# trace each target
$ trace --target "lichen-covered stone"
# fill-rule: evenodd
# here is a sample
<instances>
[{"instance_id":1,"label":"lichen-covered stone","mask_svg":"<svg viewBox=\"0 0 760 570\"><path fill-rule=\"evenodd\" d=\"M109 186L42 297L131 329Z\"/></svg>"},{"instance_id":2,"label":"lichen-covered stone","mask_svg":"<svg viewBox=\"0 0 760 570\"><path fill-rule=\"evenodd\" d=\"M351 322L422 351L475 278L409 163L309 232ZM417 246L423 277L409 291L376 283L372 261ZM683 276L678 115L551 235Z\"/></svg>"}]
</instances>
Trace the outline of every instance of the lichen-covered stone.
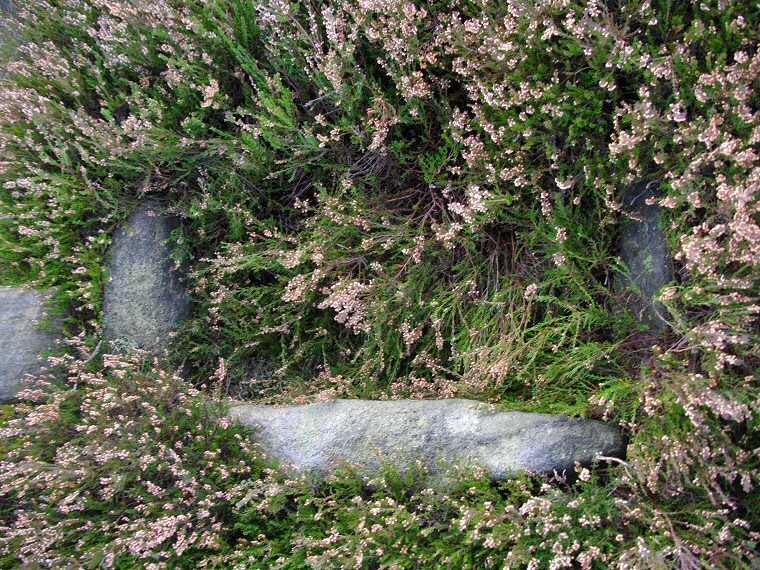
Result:
<instances>
[{"instance_id":1,"label":"lichen-covered stone","mask_svg":"<svg viewBox=\"0 0 760 570\"><path fill-rule=\"evenodd\" d=\"M45 362L41 355L45 351L54 350L62 337L59 320L53 319L50 328L40 328L39 323L47 318L45 302L53 295L51 291L42 292L20 287L0 287L0 404L15 401L19 392L30 387L29 382L25 381L25 375L37 375L42 372Z\"/></svg>"},{"instance_id":2,"label":"lichen-covered stone","mask_svg":"<svg viewBox=\"0 0 760 570\"><path fill-rule=\"evenodd\" d=\"M151 352L158 352L167 346L172 332L190 315L191 307L185 284L185 269L179 267L170 259L171 247L171 232L177 226L177 221L160 213L156 203L147 203L137 207L124 226L115 232L110 251L110 261L104 299L103 319L106 336L113 340L119 339L123 342Z\"/></svg>"},{"instance_id":3,"label":"lichen-covered stone","mask_svg":"<svg viewBox=\"0 0 760 570\"><path fill-rule=\"evenodd\" d=\"M626 305L636 320L647 325L654 330L662 329L666 324L663 318L665 308L652 300L659 290L674 280L673 264L663 230L660 225L661 209L657 203L647 204L647 199L656 199L661 197L658 182L639 182L630 186L623 197L623 209L631 218L624 226L620 240L621 259L631 273L617 285L628 293Z\"/></svg>"},{"instance_id":4,"label":"lichen-covered stone","mask_svg":"<svg viewBox=\"0 0 760 570\"><path fill-rule=\"evenodd\" d=\"M461 399L386 401L342 400L279 408L261 405L244 405L231 408L230 417L254 429L254 438L265 453L281 462L323 477L336 467L347 464L357 466L369 473L376 473L387 460L403 468L419 459L433 476L441 469L440 461L472 461L488 469L492 478L498 480L523 469L542 474L572 469L576 462L587 465L599 455L620 457L625 449L618 427L604 422L521 412L493 412L481 409L479 402Z\"/></svg>"}]
</instances>

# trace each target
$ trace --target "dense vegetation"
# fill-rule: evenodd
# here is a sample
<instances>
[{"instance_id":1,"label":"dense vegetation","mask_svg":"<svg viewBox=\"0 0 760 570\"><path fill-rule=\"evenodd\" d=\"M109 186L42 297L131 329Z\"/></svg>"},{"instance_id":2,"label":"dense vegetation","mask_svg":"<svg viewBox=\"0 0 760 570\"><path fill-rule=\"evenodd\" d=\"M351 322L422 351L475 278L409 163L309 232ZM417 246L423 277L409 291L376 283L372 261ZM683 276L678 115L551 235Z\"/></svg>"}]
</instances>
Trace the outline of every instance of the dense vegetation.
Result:
<instances>
[{"instance_id":1,"label":"dense vegetation","mask_svg":"<svg viewBox=\"0 0 760 570\"><path fill-rule=\"evenodd\" d=\"M1 408L0 553L3 567L112 568L751 568L760 541L760 301L760 5L750 0L449 0L262 0L27 0L2 14L4 75L0 80L0 283L58 287L58 308L68 316L69 348L20 404ZM244 432L222 419L227 397L282 403L335 397L440 398L468 396L509 408L566 413L618 422L631 440L626 460L546 481L529 475L495 486L476 468L462 468L452 489L427 489L423 473L384 473L368 487L362 473L344 472L325 485L267 463ZM114 229L136 203L149 197L182 219L175 257L191 264L195 313L162 361L99 344L105 255ZM677 279L659 294L668 327L656 332L639 324L627 308L617 237L628 219L620 197L631 182L659 181L664 226L677 264Z\"/></svg>"}]
</instances>

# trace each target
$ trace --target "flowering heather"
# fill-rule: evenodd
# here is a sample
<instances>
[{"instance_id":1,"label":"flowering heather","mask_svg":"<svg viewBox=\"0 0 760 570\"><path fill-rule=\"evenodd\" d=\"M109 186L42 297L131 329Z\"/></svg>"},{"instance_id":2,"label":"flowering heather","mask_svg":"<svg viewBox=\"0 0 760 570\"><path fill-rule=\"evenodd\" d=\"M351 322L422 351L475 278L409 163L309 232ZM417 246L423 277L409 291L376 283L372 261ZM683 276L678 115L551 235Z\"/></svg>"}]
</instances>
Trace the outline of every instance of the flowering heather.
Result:
<instances>
[{"instance_id":1,"label":"flowering heather","mask_svg":"<svg viewBox=\"0 0 760 570\"><path fill-rule=\"evenodd\" d=\"M225 1L27 0L0 14L2 73L0 83L0 281L58 288L57 307L66 313L71 346L21 402L0 412L0 558L3 566L191 568L742 568L756 561L760 536L760 383L760 253L760 6L750 0L499 0L421 0ZM497 407L566 413L617 422L631 440L627 457L545 480L527 475L497 487L475 466L456 466L453 489L427 489L423 473L386 473L371 482L350 468L323 486L265 462L245 434L221 420L225 397L281 404L339 397L440 398L476 397ZM162 362L98 345L106 252L118 222L147 197L181 218L174 258L191 263L195 312ZM668 327L660 333L638 324L626 305L618 238L630 217L621 201L627 186L641 180L660 183L661 224L674 257L677 279L658 293Z\"/></svg>"}]
</instances>

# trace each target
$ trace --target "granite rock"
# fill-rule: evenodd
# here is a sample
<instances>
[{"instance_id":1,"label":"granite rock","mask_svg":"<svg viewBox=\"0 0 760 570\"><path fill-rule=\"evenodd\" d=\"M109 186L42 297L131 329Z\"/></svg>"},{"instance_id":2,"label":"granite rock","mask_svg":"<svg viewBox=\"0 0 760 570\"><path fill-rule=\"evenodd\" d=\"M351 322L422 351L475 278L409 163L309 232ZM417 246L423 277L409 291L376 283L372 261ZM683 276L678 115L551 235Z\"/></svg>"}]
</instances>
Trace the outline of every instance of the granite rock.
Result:
<instances>
[{"instance_id":1,"label":"granite rock","mask_svg":"<svg viewBox=\"0 0 760 570\"><path fill-rule=\"evenodd\" d=\"M623 197L623 211L628 214L630 219L624 226L620 240L620 255L630 274L617 283L617 287L627 292L626 305L636 320L647 325L653 330L665 328L666 322L662 317L665 313L662 305L653 301L659 290L674 280L673 262L660 223L661 208L657 203L647 204L647 199L654 200L662 197L658 182L637 182L629 187Z\"/></svg>"},{"instance_id":2,"label":"granite rock","mask_svg":"<svg viewBox=\"0 0 760 570\"><path fill-rule=\"evenodd\" d=\"M41 355L45 351L54 350L63 336L59 319L51 319L49 328L41 329L38 323L46 319L46 303L53 293L51 290L42 292L20 287L0 287L0 403L7 403L17 400L17 393L32 386L25 379L25 375L37 375L43 372L45 362Z\"/></svg>"},{"instance_id":3,"label":"granite rock","mask_svg":"<svg viewBox=\"0 0 760 570\"><path fill-rule=\"evenodd\" d=\"M624 446L620 431L616 426L603 422L550 415L519 412L494 412L480 409L481 403L464 399L387 401L341 400L288 407L276 407L261 405L243 405L231 408L229 416L254 430L254 439L265 453L285 464L324 477L336 467L347 464L356 466L370 474L377 473L384 461L390 461L402 469L419 459L433 476L441 470L441 461L471 461L487 469L494 480L501 480L518 471L527 470L538 473L551 473L573 468L576 462L587 465L598 455L622 457Z\"/></svg>"},{"instance_id":4,"label":"granite rock","mask_svg":"<svg viewBox=\"0 0 760 570\"><path fill-rule=\"evenodd\" d=\"M126 224L115 233L110 250L110 263L108 267L108 282L105 289L103 314L104 330L107 337L152 352L159 352L168 345L170 335L191 314L191 306L185 284L186 272L185 267L175 267L175 263L170 259L171 247L171 231L179 225L176 219L161 214L157 204L151 202L139 205L130 216Z\"/></svg>"}]
</instances>

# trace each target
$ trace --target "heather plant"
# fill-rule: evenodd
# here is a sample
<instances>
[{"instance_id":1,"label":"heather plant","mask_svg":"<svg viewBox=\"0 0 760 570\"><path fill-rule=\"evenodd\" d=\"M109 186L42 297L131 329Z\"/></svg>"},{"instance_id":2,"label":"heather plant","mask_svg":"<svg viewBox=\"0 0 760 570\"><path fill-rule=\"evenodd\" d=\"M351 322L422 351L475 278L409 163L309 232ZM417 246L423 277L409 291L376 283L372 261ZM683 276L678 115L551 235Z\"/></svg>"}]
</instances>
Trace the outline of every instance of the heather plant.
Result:
<instances>
[{"instance_id":1,"label":"heather plant","mask_svg":"<svg viewBox=\"0 0 760 570\"><path fill-rule=\"evenodd\" d=\"M2 409L2 542L8 566L23 560L53 567L347 567L684 568L749 566L758 553L758 280L759 6L748 1L479 1L343 0L314 2L30 0L2 14L4 75L0 81L0 282L58 288L59 307L69 309L72 347L21 404ZM626 459L550 480L527 476L494 487L477 468L461 468L453 489L429 489L422 474L387 472L371 483L349 469L324 486L265 462L242 432L222 419L222 396L285 404L337 397L402 398L474 397L504 408L560 412L617 421L631 440ZM184 381L163 363L98 350L105 259L112 231L134 204L148 196L181 218L174 258L191 263L195 312L170 351L184 364ZM617 237L633 216L620 201L625 188L637 179L660 183L663 226L676 261L677 279L659 293L668 327L659 333L637 323L626 307Z\"/></svg>"},{"instance_id":2,"label":"heather plant","mask_svg":"<svg viewBox=\"0 0 760 570\"><path fill-rule=\"evenodd\" d=\"M609 236L596 231L608 213L590 204L528 193L519 201L509 178L497 179L488 158L512 154L493 145L486 153L484 136L491 127L481 113L471 117L452 104L465 95L463 86L452 94L453 86L474 83L453 57L457 50L470 51L460 36L474 40L463 27L463 14L434 14L440 20L431 32L426 10L407 5L405 10L346 4L339 10L306 8L310 19L325 22L325 35L315 23L308 30L285 4L266 8L283 12L264 21L282 41L267 43L268 61L278 61L276 50L287 49L290 68L278 68L266 86L281 102L259 95L252 105L266 110L260 120L277 132L290 130L294 145L277 162L284 165L267 176L277 179L277 171L290 174L286 186L292 194L273 217L255 222L247 242L233 242L197 270L199 283L212 283L208 318L192 342L196 351L223 342L226 365L250 358L250 342L244 347L235 341L240 325L268 354L279 353L278 375L314 378L331 394L333 379L350 376L362 391L382 390L386 395L483 394L505 385L515 387L533 383L535 367L519 361L518 353L537 355L544 348L585 353L588 358L557 373L550 382L566 382L571 370L592 378L580 383L595 384L616 366L599 365L615 343L593 340L594 331L614 327L617 320L601 308L610 299L610 279L600 284L599 274L609 275L614 264ZM533 297L534 314L515 323L504 322L493 309L515 301L540 283L549 293ZM515 345L513 367L499 361L484 363L496 337ZM563 254L574 209L585 212L580 226L571 228L575 251L587 250L568 260ZM388 46L380 30L396 29L406 42L403 48ZM300 166L312 150L336 171L327 174L322 166ZM351 83L335 75L335 67L351 69ZM489 68L476 81L497 81ZM266 141L275 155L281 150L279 141ZM378 70L384 70L395 82L381 81ZM569 275L578 287L559 284ZM221 332L212 344L205 335ZM422 147L414 156L409 143ZM290 89L281 80L289 72ZM239 284L231 289L224 284L232 280ZM336 326L325 309L334 311ZM427 69L428 86L420 69Z\"/></svg>"},{"instance_id":3,"label":"heather plant","mask_svg":"<svg viewBox=\"0 0 760 570\"><path fill-rule=\"evenodd\" d=\"M244 479L258 476L263 464L253 445L221 416L219 403L206 398L175 375L138 354L128 357L105 353L100 366L85 364L91 355L84 346L79 346L80 359L64 358L57 364L67 370L76 389L29 390L4 422L2 437L8 443L0 475L2 490L2 553L5 565L38 563L46 567L166 567L166 561L181 559L187 568L199 562L204 551L218 549L232 506L224 488Z\"/></svg>"}]
</instances>

